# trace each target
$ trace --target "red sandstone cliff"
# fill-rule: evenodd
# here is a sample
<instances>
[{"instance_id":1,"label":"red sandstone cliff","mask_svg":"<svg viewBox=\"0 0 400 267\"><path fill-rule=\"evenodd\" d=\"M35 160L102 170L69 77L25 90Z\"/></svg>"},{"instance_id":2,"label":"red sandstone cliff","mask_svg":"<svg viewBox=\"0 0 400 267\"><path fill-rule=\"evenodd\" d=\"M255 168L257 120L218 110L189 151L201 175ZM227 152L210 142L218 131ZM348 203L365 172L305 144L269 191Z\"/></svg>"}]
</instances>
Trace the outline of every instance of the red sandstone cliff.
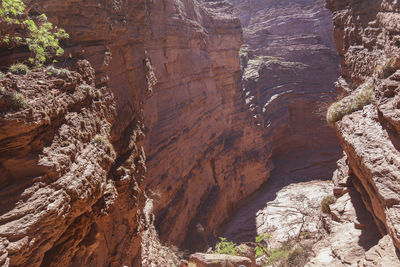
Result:
<instances>
[{"instance_id":1,"label":"red sandstone cliff","mask_svg":"<svg viewBox=\"0 0 400 267\"><path fill-rule=\"evenodd\" d=\"M366 1L362 2L344 1L328 1L328 7L333 11L335 26L335 41L341 58L342 68L342 85L344 92L361 85L370 79L373 87L373 103L345 117L334 125L343 148L346 152L351 169L360 182L355 184L358 191L362 194L364 203L373 215L376 223L382 234L389 233L397 247L400 248L400 244L398 208L399 201L398 178L398 163L399 153L398 149L397 112L397 89L399 85L396 71L399 67L397 62L399 53L397 28L400 26L398 16L400 6L393 1ZM380 70L381 66L388 70ZM352 85L346 87L346 83Z\"/></svg>"},{"instance_id":2,"label":"red sandstone cliff","mask_svg":"<svg viewBox=\"0 0 400 267\"><path fill-rule=\"evenodd\" d=\"M243 75L243 82L240 88L239 49L243 42L240 22L227 1L165 1L133 0L127 1L40 0L31 3L31 12L45 11L51 20L67 30L72 36L65 44L67 53L73 58L87 58L95 70L85 61L70 60L67 66L75 71L60 80L38 71L23 78L8 74L1 82L6 91L1 93L0 168L0 202L0 261L1 265L40 266L134 266L139 264L141 245L144 254L155 252L162 246L151 242L155 234L151 212L155 213L155 223L163 241L194 250L211 244L218 228L238 202L256 190L269 176L274 163L284 175L319 176L328 173L337 152L333 137L315 113L315 102L323 102L333 94L330 85L336 73L335 60L329 41L328 17L320 1L279 1L234 1L244 26ZM356 179L354 183L382 234L387 231L399 247L397 179L398 148L397 81L397 4L389 1L331 1L327 5L334 13L336 43L342 65L341 89L348 92L373 76L375 88L373 104L344 118L334 126ZM18 110L7 104L16 91L26 97L28 106ZM26 54L1 50L2 68ZM367 255L379 254L389 241L385 237ZM376 69L388 63L392 64L388 77L382 78ZM354 225L355 209L349 209L342 220ZM148 263L157 264L157 260L145 255ZM145 193L155 201L147 200L145 209ZM342 171L340 178L347 179L346 171Z\"/></svg>"},{"instance_id":3,"label":"red sandstone cliff","mask_svg":"<svg viewBox=\"0 0 400 267\"><path fill-rule=\"evenodd\" d=\"M152 95L143 106L147 132L145 147L148 171L146 186L148 191L155 201L156 224L162 239L192 249L204 249L209 245L216 229L228 215L231 209L237 202L256 190L268 178L271 167L268 163L269 155L261 137L261 131L250 118L250 114L245 109L238 84L240 77L239 48L242 43L241 29L239 20L233 16L233 12L229 3L222 1L207 1L199 4L188 2L179 6L175 3L165 4L164 8L159 4L153 7L152 30L155 34L151 42L149 53L158 81Z\"/></svg>"},{"instance_id":4,"label":"red sandstone cliff","mask_svg":"<svg viewBox=\"0 0 400 267\"><path fill-rule=\"evenodd\" d=\"M324 6L324 1L305 0L297 1L250 1L234 0L232 2L242 23L244 39L244 44L240 51L243 71L241 85L245 104L262 132L263 140L274 168L270 180L259 193L253 196L229 219L219 234L238 242L251 241L260 233L268 233L274 236L291 236L285 231L276 234L272 229L277 226L273 220L269 221L265 217L277 217L264 210L280 191L288 192L289 197L282 199L282 207L289 207L295 200L300 191L308 192L313 187L312 183L304 183L304 189L295 186L286 188L289 184L316 179L329 179L335 167L335 162L341 156L340 148L333 130L327 124L322 113L323 106L335 96L334 82L338 75L337 57L333 39L333 25L330 12ZM322 194L326 191L317 181L315 186ZM319 194L315 194L310 202L318 202ZM279 212L285 213L288 208L283 208ZM313 225L313 231L318 230Z\"/></svg>"},{"instance_id":5,"label":"red sandstone cliff","mask_svg":"<svg viewBox=\"0 0 400 267\"><path fill-rule=\"evenodd\" d=\"M58 266L88 265L93 266L135 266L139 261L141 233L152 222L149 210L146 219L140 215L145 202L144 188L154 200L154 210L157 219L156 224L163 240L179 245L185 244L193 249L208 246L208 238L225 218L235 203L254 191L267 179L271 168L261 135L243 105L238 84L240 73L238 50L242 42L241 27L238 19L233 16L231 6L225 1L197 1L68 1L42 0L30 3L30 12L46 12L50 20L66 29L72 37L65 43L66 54L74 58L87 58L97 73L89 67L89 74L79 72L90 81L92 88L101 88L102 95L99 99L89 96L87 100L80 89L80 79L71 84L57 80L37 79L44 74L36 73L23 78L11 76L4 81L6 90L19 90L28 98L30 107L17 112L5 110L2 116L1 155L1 198L4 208L1 213L1 263L5 265ZM24 60L26 53L1 50L3 68L16 60ZM47 108L43 105L49 101L54 101Z\"/></svg>"},{"instance_id":6,"label":"red sandstone cliff","mask_svg":"<svg viewBox=\"0 0 400 267\"><path fill-rule=\"evenodd\" d=\"M245 44L241 50L243 69L242 89L247 106L259 123L263 131L264 142L271 148L273 161L278 179L289 177L294 180L329 177L332 173L335 166L334 162L340 157L340 149L333 131L327 126L322 114L325 104L331 100L335 94L334 82L338 75L337 51L334 47L331 14L324 6L324 0L302 0L298 1L286 0L277 1L271 0L253 0L249 1L231 0L242 23Z\"/></svg>"},{"instance_id":7,"label":"red sandstone cliff","mask_svg":"<svg viewBox=\"0 0 400 267\"><path fill-rule=\"evenodd\" d=\"M372 92L369 101L364 101L364 106L357 106L358 111L348 112L333 125L346 155L339 163L339 167L334 177L336 187L334 192L339 198L333 209L334 228L349 221L356 229L349 231L341 228L340 232L353 236L355 234L357 238L351 237L346 240L358 239L357 246L350 245L349 250L339 253L338 244L335 253L338 257L340 263L354 264L358 262L358 266L396 266L400 264L394 245L400 250L399 183L399 132L398 121L399 61L399 34L400 22L399 15L400 7L397 1L381 1L375 0L365 1L329 0L326 5L333 13L335 41L341 64L341 75L337 83L339 89L345 97L340 101L346 105L360 101L359 92ZM369 210L377 230L372 230L367 222L360 223L360 215ZM342 216L349 213L348 207L356 207L356 216ZM339 111L338 107L329 110L328 118ZM380 235L389 234L379 241ZM340 244L346 246L347 241ZM338 230L333 230L335 236ZM341 106L350 111L348 107ZM359 205L362 199L363 205Z\"/></svg>"}]
</instances>

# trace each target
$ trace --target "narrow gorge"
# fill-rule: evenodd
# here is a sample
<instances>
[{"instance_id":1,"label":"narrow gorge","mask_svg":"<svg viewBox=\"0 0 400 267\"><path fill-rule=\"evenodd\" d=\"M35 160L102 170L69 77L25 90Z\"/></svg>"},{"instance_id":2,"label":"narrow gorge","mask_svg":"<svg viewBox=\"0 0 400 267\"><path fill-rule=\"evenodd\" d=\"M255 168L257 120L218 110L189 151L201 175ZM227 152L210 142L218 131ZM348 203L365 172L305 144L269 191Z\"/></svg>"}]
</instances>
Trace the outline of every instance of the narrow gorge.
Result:
<instances>
[{"instance_id":1,"label":"narrow gorge","mask_svg":"<svg viewBox=\"0 0 400 267\"><path fill-rule=\"evenodd\" d=\"M0 266L192 266L400 266L400 176L399 102L400 60L400 4L395 0L14 0L2 0L0 8L0 227ZM59 30L48 24L47 20L70 35L54 42Z\"/></svg>"}]
</instances>

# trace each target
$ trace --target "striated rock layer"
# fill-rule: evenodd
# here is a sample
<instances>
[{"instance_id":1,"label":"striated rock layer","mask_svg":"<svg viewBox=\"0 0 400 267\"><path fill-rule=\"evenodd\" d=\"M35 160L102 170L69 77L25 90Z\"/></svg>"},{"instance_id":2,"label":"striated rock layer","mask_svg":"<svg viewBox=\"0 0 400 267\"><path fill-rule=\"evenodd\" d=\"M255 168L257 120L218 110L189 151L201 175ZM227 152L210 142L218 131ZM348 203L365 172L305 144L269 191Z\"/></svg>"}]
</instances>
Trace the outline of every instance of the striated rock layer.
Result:
<instances>
[{"instance_id":1,"label":"striated rock layer","mask_svg":"<svg viewBox=\"0 0 400 267\"><path fill-rule=\"evenodd\" d=\"M8 74L1 82L4 89L0 97L2 109L0 139L1 156L0 161L1 197L0 236L1 251L0 262L2 266L37 266L104 265L112 262L112 254L118 252L113 261L119 265L125 262L132 264L139 246L138 239L127 238L127 234L136 236L138 202L128 203L123 192L132 190L129 199L138 199L138 190L131 187L145 172L140 164L125 170L136 171L136 175L124 180L114 174L115 161L118 155L111 142L111 128L114 122L115 103L112 95L106 87L94 87L94 71L87 61L78 61L75 68L78 72L70 72L64 77L50 76L44 72L34 72L26 76ZM121 226L115 229L120 221L126 220L127 228ZM18 104L13 99L17 93L23 101ZM133 157L143 160L143 155L139 154Z\"/></svg>"},{"instance_id":2,"label":"striated rock layer","mask_svg":"<svg viewBox=\"0 0 400 267\"><path fill-rule=\"evenodd\" d=\"M29 98L28 107L18 110L2 109L0 143L1 154L0 169L2 211L0 215L0 262L5 265L56 266L135 266L139 264L141 238L145 239L143 253L161 252L160 245L151 242L157 235L150 225L154 220L141 215L146 197L143 188L154 200L155 221L162 240L193 249L206 247L217 226L224 220L236 202L253 192L267 179L272 166L269 162L270 150L264 143L261 129L257 128L243 102L238 82L240 78L239 49L242 43L242 34L239 20L234 16L230 4L224 1L162 1L132 0L126 1L40 0L27 3L32 13L47 12L49 20L70 32L71 38L65 41L67 59L60 61L60 67L77 68L76 81L70 84L35 73L22 79L10 75L4 82L6 91L11 89ZM18 60L23 61L28 54L23 49L16 51L0 50L3 68ZM75 66L70 58L87 58L95 70L88 66L86 72ZM146 255L145 262L157 265L154 255ZM9 101L12 96L7 94L1 101ZM147 180L143 182L147 170Z\"/></svg>"},{"instance_id":3,"label":"striated rock layer","mask_svg":"<svg viewBox=\"0 0 400 267\"><path fill-rule=\"evenodd\" d=\"M360 110L345 116L335 124L336 133L347 156L350 168L355 177L354 187L361 195L363 202L368 210L373 216L374 222L382 235L389 234L397 248L400 249L400 216L399 157L400 159L398 116L400 79L398 70L400 66L398 57L400 50L399 46L400 6L396 1L348 1L328 0L327 5L333 13L335 28L335 41L340 56L342 77L338 81L339 88L344 92L348 93L357 88L368 87L373 89L372 103ZM378 243L376 251L368 254L363 266L367 266L375 262L370 257L382 250L382 246L388 243L387 240Z\"/></svg>"},{"instance_id":4,"label":"striated rock layer","mask_svg":"<svg viewBox=\"0 0 400 267\"><path fill-rule=\"evenodd\" d=\"M259 234L269 231L274 234L273 225L277 223L266 218L279 212L272 209L265 209L269 202L275 199L277 192L287 192L285 197L280 196L288 206L295 202L294 198L302 190L306 195L308 191L319 190L321 194L315 194L316 198L327 192L327 186L318 186L318 182L302 184L298 182L330 178L335 167L335 162L340 156L340 147L332 129L328 126L323 116L323 111L335 94L334 82L338 75L338 62L333 40L333 28L330 11L325 8L323 0L277 1L253 1L231 0L243 25L244 44L240 51L242 66L242 92L246 107L250 111L255 122L262 131L263 142L268 149L274 168L269 182L242 205L220 230L219 234L237 242L252 241ZM302 204L316 203L320 200L314 199ZM294 183L299 186L287 186ZM297 224L298 220L290 224ZM260 227L264 223L266 227Z\"/></svg>"},{"instance_id":5,"label":"striated rock layer","mask_svg":"<svg viewBox=\"0 0 400 267\"><path fill-rule=\"evenodd\" d=\"M152 8L151 21L152 38L148 45L148 50L154 71L158 81L151 96L144 105L144 116L147 129L147 136L145 144L148 172L146 185L150 196L154 198L156 224L162 239L193 250L199 250L211 245L216 229L228 215L237 202L256 190L269 176L271 165L267 162L271 154L263 141L261 129L257 128L243 104L242 96L238 84L240 77L239 51L242 41L240 21L233 15L232 7L225 1L193 1L171 2L156 2Z\"/></svg>"},{"instance_id":6,"label":"striated rock layer","mask_svg":"<svg viewBox=\"0 0 400 267\"><path fill-rule=\"evenodd\" d=\"M243 25L244 44L241 49L241 56L243 68L242 83L243 96L248 108L257 122L263 130L264 141L272 150L272 159L275 166L276 179L286 176L296 180L317 178L330 177L335 167L335 162L340 156L340 149L333 131L328 127L322 115L327 104L335 95L335 89L333 84L338 75L338 64L337 53L334 47L331 14L324 6L324 0L284 0L280 1L270 0L231 0Z\"/></svg>"}]
</instances>

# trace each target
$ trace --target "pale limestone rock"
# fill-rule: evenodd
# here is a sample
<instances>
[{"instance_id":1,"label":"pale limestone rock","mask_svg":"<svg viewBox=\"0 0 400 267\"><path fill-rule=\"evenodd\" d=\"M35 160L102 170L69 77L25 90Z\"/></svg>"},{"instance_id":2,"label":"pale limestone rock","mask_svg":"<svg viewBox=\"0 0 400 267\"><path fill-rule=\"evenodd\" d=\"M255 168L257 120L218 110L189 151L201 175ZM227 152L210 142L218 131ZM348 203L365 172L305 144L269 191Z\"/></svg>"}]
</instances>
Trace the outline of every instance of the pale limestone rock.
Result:
<instances>
[{"instance_id":1,"label":"pale limestone rock","mask_svg":"<svg viewBox=\"0 0 400 267\"><path fill-rule=\"evenodd\" d=\"M252 267L252 262L249 258L238 256L227 255L219 254L211 254L198 253L190 255L189 267L238 267L242 265L248 267Z\"/></svg>"},{"instance_id":2,"label":"pale limestone rock","mask_svg":"<svg viewBox=\"0 0 400 267\"><path fill-rule=\"evenodd\" d=\"M378 244L368 250L365 254L365 258L358 263L358 267L373 267L400 266L400 261L398 252L393 244L392 240L389 235L386 235L382 238L381 238Z\"/></svg>"}]
</instances>

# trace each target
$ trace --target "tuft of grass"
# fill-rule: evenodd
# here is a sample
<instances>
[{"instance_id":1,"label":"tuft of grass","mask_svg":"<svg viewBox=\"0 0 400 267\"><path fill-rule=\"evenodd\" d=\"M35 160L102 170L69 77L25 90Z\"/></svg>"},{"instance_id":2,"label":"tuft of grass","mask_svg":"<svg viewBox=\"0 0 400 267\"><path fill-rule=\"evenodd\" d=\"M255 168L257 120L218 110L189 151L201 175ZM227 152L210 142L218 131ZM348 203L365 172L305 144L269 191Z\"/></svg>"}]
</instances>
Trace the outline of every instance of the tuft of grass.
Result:
<instances>
[{"instance_id":1,"label":"tuft of grass","mask_svg":"<svg viewBox=\"0 0 400 267\"><path fill-rule=\"evenodd\" d=\"M14 74L20 74L25 75L29 73L30 72L29 67L22 63L17 63L10 66L9 71Z\"/></svg>"},{"instance_id":2,"label":"tuft of grass","mask_svg":"<svg viewBox=\"0 0 400 267\"><path fill-rule=\"evenodd\" d=\"M10 101L12 107L16 109L26 108L28 106L24 97L24 96L18 93L16 93L12 95Z\"/></svg>"},{"instance_id":3,"label":"tuft of grass","mask_svg":"<svg viewBox=\"0 0 400 267\"><path fill-rule=\"evenodd\" d=\"M97 135L93 138L92 142L93 144L97 144L101 145L99 144L104 144L104 140L103 136L99 135Z\"/></svg>"},{"instance_id":4,"label":"tuft of grass","mask_svg":"<svg viewBox=\"0 0 400 267\"><path fill-rule=\"evenodd\" d=\"M219 236L220 242L217 243L215 248L215 252L219 254L236 255L238 255L239 251L236 244L233 242L226 239L228 238L220 237Z\"/></svg>"},{"instance_id":5,"label":"tuft of grass","mask_svg":"<svg viewBox=\"0 0 400 267\"><path fill-rule=\"evenodd\" d=\"M378 77L382 79L385 79L392 75L396 70L397 69L395 65L396 63L396 62L395 58L391 58L383 65L378 67L377 70Z\"/></svg>"},{"instance_id":6,"label":"tuft of grass","mask_svg":"<svg viewBox=\"0 0 400 267\"><path fill-rule=\"evenodd\" d=\"M5 74L2 72L0 72L0 80L3 80L5 78Z\"/></svg>"},{"instance_id":7,"label":"tuft of grass","mask_svg":"<svg viewBox=\"0 0 400 267\"><path fill-rule=\"evenodd\" d=\"M62 78L66 78L70 75L70 71L66 69L58 69L51 65L46 68L46 74L49 76Z\"/></svg>"},{"instance_id":8,"label":"tuft of grass","mask_svg":"<svg viewBox=\"0 0 400 267\"><path fill-rule=\"evenodd\" d=\"M322 212L326 213L330 213L330 207L329 207L330 205L335 203L336 202L336 198L333 196L326 196L326 198L325 196L321 202L321 208Z\"/></svg>"},{"instance_id":9,"label":"tuft of grass","mask_svg":"<svg viewBox=\"0 0 400 267\"><path fill-rule=\"evenodd\" d=\"M99 91L96 91L94 95L95 99L97 100L101 98L103 94Z\"/></svg>"},{"instance_id":10,"label":"tuft of grass","mask_svg":"<svg viewBox=\"0 0 400 267\"><path fill-rule=\"evenodd\" d=\"M85 84L81 84L80 86L79 84L79 89L85 91L87 93L89 93L92 89L93 88L89 85Z\"/></svg>"},{"instance_id":11,"label":"tuft of grass","mask_svg":"<svg viewBox=\"0 0 400 267\"><path fill-rule=\"evenodd\" d=\"M306 264L307 260L311 253L312 247L312 245L306 245L308 246L298 247L296 248L289 253L286 263L286 266L303 266Z\"/></svg>"},{"instance_id":12,"label":"tuft of grass","mask_svg":"<svg viewBox=\"0 0 400 267\"><path fill-rule=\"evenodd\" d=\"M343 98L336 102L332 103L328 109L326 116L327 122L332 126L338 121L342 119L345 115L350 114L358 110L360 110L365 106L371 103L372 99L373 87L371 83L360 85L360 89L356 90L349 95Z\"/></svg>"},{"instance_id":13,"label":"tuft of grass","mask_svg":"<svg viewBox=\"0 0 400 267\"><path fill-rule=\"evenodd\" d=\"M286 262L290 254L290 248L287 246L282 246L273 249L270 251L267 260L267 265L272 265L277 262Z\"/></svg>"}]
</instances>

